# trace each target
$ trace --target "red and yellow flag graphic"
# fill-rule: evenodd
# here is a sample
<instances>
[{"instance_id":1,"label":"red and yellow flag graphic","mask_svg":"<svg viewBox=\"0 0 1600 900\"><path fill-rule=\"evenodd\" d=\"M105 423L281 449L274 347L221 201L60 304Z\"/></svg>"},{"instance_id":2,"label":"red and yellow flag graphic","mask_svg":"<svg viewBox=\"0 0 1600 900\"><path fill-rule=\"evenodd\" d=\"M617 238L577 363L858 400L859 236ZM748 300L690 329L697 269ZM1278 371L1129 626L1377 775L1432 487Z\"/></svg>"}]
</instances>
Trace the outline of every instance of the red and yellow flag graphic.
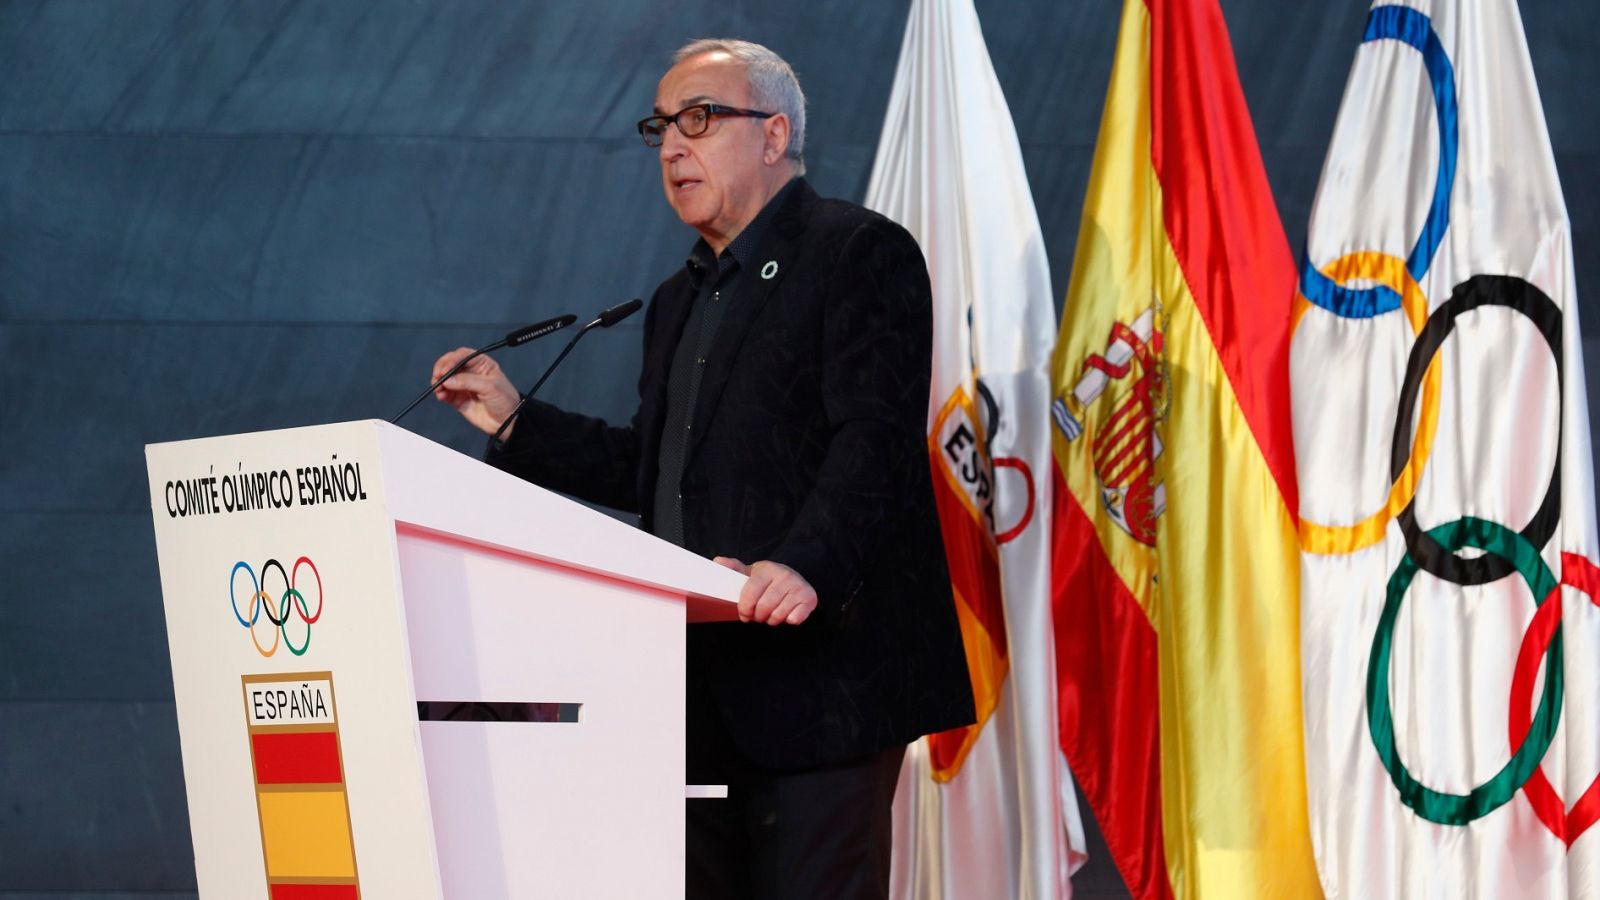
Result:
<instances>
[{"instance_id":1,"label":"red and yellow flag graphic","mask_svg":"<svg viewBox=\"0 0 1600 900\"><path fill-rule=\"evenodd\" d=\"M331 672L242 676L247 724L269 898L273 900L359 900L360 896Z\"/></svg>"},{"instance_id":2,"label":"red and yellow flag graphic","mask_svg":"<svg viewBox=\"0 0 1600 900\"><path fill-rule=\"evenodd\" d=\"M956 388L933 423L928 439L935 495L978 717L976 724L928 736L930 759L935 780L948 781L956 775L983 727L995 711L1010 664L1001 586L998 547L992 524L993 466L984 448L988 446L972 398L961 388Z\"/></svg>"},{"instance_id":3,"label":"red and yellow flag graphic","mask_svg":"<svg viewBox=\"0 0 1600 900\"><path fill-rule=\"evenodd\" d=\"M1056 495L1052 566L1061 741L1125 879L1136 897L1312 897L1320 894L1307 828L1298 656L1296 504L1286 361L1294 267L1267 183L1217 0L1127 0L1052 371Z\"/></svg>"}]
</instances>

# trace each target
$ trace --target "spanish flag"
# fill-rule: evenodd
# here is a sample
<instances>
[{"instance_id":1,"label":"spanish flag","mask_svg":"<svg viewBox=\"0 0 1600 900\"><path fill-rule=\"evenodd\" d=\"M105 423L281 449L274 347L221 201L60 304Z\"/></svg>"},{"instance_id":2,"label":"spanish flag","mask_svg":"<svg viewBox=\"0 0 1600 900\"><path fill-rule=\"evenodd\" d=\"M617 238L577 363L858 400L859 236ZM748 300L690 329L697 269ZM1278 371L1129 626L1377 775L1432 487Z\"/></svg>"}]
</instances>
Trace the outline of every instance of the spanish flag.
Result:
<instances>
[{"instance_id":1,"label":"spanish flag","mask_svg":"<svg viewBox=\"0 0 1600 900\"><path fill-rule=\"evenodd\" d=\"M1053 361L1053 451L1056 463L1052 568L1061 740L1123 876L1136 897L1313 897L1321 894L1308 834L1300 693L1295 466L1292 451L1287 355L1295 267L1272 200L1217 0L1127 0Z\"/></svg>"}]
</instances>

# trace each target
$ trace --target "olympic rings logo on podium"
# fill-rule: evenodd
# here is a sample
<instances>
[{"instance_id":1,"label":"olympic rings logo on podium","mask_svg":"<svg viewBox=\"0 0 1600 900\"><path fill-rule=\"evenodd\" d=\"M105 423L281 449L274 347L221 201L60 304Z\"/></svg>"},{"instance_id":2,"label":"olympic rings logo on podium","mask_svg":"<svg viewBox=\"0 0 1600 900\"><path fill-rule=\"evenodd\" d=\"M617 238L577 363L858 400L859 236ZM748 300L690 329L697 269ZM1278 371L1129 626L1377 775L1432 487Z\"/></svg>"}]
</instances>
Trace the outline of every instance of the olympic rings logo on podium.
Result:
<instances>
[{"instance_id":1,"label":"olympic rings logo on podium","mask_svg":"<svg viewBox=\"0 0 1600 900\"><path fill-rule=\"evenodd\" d=\"M273 657L281 644L297 657L307 653L311 639L311 627L321 616L323 609L323 589L319 571L309 557L300 556L288 570L276 559L269 559L262 566L259 579L255 570L245 561L236 562L230 573L230 602L238 624L249 631L252 643L261 657ZM307 569L315 584L315 612L306 596L312 582L302 581L302 569ZM271 644L264 647L257 625L264 617L271 633ZM274 572L280 584L269 587L269 578ZM245 584L241 571L248 579L248 594L240 593ZM292 633L299 636L298 647Z\"/></svg>"},{"instance_id":2,"label":"olympic rings logo on podium","mask_svg":"<svg viewBox=\"0 0 1600 900\"><path fill-rule=\"evenodd\" d=\"M1363 41L1395 40L1420 52L1431 87L1440 140L1434 192L1422 230L1406 260L1379 251L1350 252L1319 269L1304 255L1290 333L1314 307L1344 319L1366 319L1397 311L1405 315L1414 337L1401 387L1391 446L1390 489L1382 506L1351 526L1300 521L1301 548L1312 554L1345 555L1383 542L1393 521L1403 534L1406 554L1389 578L1365 673L1367 717L1371 741L1403 804L1433 823L1461 826L1485 816L1523 792L1548 832L1569 845L1600 818L1600 775L1569 810L1540 768L1554 741L1564 698L1564 650L1561 631L1562 587L1571 587L1600 605L1600 567L1578 554L1560 554L1561 575L1553 574L1541 554L1557 532L1561 516L1561 420L1557 412L1555 457L1541 504L1521 530L1469 515L1425 530L1417 521L1414 501L1436 437L1442 379L1439 349L1455 330L1458 316L1484 307L1502 307L1532 322L1554 360L1558 411L1563 393L1563 310L1536 286L1515 276L1476 274L1454 287L1451 297L1430 313L1422 284L1448 229L1458 146L1458 111L1453 66L1425 13L1392 4L1370 11ZM1536 609L1521 644L1513 672L1507 721L1509 759L1492 777L1461 795L1430 789L1414 777L1398 753L1389 686L1396 619L1419 570L1458 586L1484 585L1516 574L1528 588ZM1541 661L1545 672L1543 687L1530 714ZM1355 279L1373 286L1349 288ZM1460 556L1466 547L1480 553Z\"/></svg>"}]
</instances>

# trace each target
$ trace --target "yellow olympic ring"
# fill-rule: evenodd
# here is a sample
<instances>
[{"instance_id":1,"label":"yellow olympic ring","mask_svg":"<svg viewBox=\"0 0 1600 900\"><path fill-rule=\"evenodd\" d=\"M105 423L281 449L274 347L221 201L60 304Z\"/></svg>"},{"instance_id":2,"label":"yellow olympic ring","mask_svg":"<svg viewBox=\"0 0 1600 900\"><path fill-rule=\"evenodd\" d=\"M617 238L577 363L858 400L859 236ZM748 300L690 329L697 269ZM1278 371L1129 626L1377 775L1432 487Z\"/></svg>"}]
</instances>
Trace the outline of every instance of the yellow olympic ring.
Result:
<instances>
[{"instance_id":1,"label":"yellow olympic ring","mask_svg":"<svg viewBox=\"0 0 1600 900\"><path fill-rule=\"evenodd\" d=\"M1388 525L1414 498L1422 471L1431 453L1439 416L1439 396L1441 381L1440 355L1436 354L1426 370L1422 384L1420 416L1407 463L1392 485L1383 508L1354 525L1337 526L1314 523L1302 517L1299 524L1300 546L1308 552L1320 554L1344 554L1375 545L1383 540ZM1402 308L1415 335L1420 333L1428 317L1427 299L1401 258L1373 251L1359 251L1336 259L1321 270L1324 274L1341 285L1355 279L1366 279L1390 288L1400 295ZM1297 291L1291 316L1291 337L1312 304Z\"/></svg>"},{"instance_id":2,"label":"yellow olympic ring","mask_svg":"<svg viewBox=\"0 0 1600 900\"><path fill-rule=\"evenodd\" d=\"M279 629L273 628L274 639L270 648L263 648L259 642L253 627L249 629L254 646L262 657L270 657L275 653L281 638ZM258 604L265 603L267 611L271 609L272 598L265 591L259 591L252 599L251 606L250 619L253 623L256 617Z\"/></svg>"}]
</instances>

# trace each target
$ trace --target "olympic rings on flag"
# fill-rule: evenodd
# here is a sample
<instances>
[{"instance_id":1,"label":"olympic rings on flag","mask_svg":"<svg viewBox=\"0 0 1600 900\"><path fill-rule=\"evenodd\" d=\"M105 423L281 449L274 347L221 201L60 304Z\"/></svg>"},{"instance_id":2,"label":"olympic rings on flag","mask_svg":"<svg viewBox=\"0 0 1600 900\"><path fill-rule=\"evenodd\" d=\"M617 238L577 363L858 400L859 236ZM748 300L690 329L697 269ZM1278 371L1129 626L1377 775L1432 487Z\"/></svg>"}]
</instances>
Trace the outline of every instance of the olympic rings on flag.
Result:
<instances>
[{"instance_id":1,"label":"olympic rings on flag","mask_svg":"<svg viewBox=\"0 0 1600 900\"><path fill-rule=\"evenodd\" d=\"M1419 283L1430 266L1449 223L1449 208L1458 156L1458 117L1453 67L1427 16L1409 7L1383 6L1371 11L1362 41L1397 40L1420 51L1430 81L1439 136L1439 155L1433 194L1426 220L1406 261L1375 251L1361 251L1343 256L1320 270L1303 254L1299 290L1292 316L1291 335L1310 305L1315 305L1343 318L1366 318L1403 309L1414 334L1420 334L1428 314L1428 303ZM1441 369L1431 361L1423 380L1421 417L1414 443L1404 465L1393 473L1389 494L1381 508L1353 526L1333 526L1302 519L1298 528L1303 549L1320 554L1348 553L1382 542L1388 525L1409 508L1431 449L1437 426ZM1352 288L1346 284L1358 279L1376 282L1372 287Z\"/></svg>"},{"instance_id":2,"label":"olympic rings on flag","mask_svg":"<svg viewBox=\"0 0 1600 900\"><path fill-rule=\"evenodd\" d=\"M1414 496L1397 517L1406 545L1406 555L1392 575L1368 664L1367 700L1369 728L1374 746L1403 802L1423 818L1440 824L1464 825L1496 809L1524 789L1545 827L1567 843L1600 816L1600 779L1568 815L1539 768L1554 738L1561 711L1564 681L1559 584L1539 554L1554 535L1560 516L1560 428L1558 415L1557 450L1545 496L1535 514L1520 532L1501 524L1469 516L1424 532L1416 521ZM1408 772L1396 749L1388 688L1394 622L1417 571L1426 571L1440 579L1460 586L1488 584L1514 573L1521 574L1538 607L1524 637L1513 676L1509 729L1515 749L1509 761L1493 777L1465 794L1448 794L1424 786ZM1410 429L1419 391L1424 397L1418 431L1432 437L1438 411L1429 412L1427 383L1438 369L1439 352L1462 314L1485 307L1503 307L1521 314L1536 326L1555 363L1558 398L1564 394L1563 321L1560 308L1534 285L1514 276L1476 275L1456 287L1451 297L1429 316L1412 347L1403 380L1391 447L1391 475L1397 485L1416 468L1417 454ZM1585 590L1600 583L1600 572L1580 556L1562 554L1562 581ZM1527 707L1542 656L1545 666L1546 682L1531 723ZM1463 557L1458 554L1465 546L1483 550L1481 556Z\"/></svg>"},{"instance_id":3,"label":"olympic rings on flag","mask_svg":"<svg viewBox=\"0 0 1600 900\"><path fill-rule=\"evenodd\" d=\"M1538 673L1540 660L1559 639L1562 610L1561 599L1557 590L1539 607L1522 640L1512 681L1508 722L1510 742L1514 745L1524 742L1531 728L1528 704ZM1600 818L1600 774L1595 777L1569 812L1541 768L1535 768L1522 788L1540 820L1550 832L1569 846ZM1561 585L1575 588L1600 606L1600 568L1578 554L1563 553Z\"/></svg>"},{"instance_id":4,"label":"olympic rings on flag","mask_svg":"<svg viewBox=\"0 0 1600 900\"><path fill-rule=\"evenodd\" d=\"M1547 674L1533 722L1505 765L1490 779L1472 788L1467 794L1452 794L1433 790L1418 782L1398 756L1388 688L1395 621L1409 588L1421 567L1409 553L1392 574L1369 658L1366 693L1369 730L1378 755L1404 803L1425 820L1446 825L1464 825L1504 805L1532 778L1553 741L1561 708L1564 683L1563 644L1557 627L1544 652ZM1519 533L1496 523L1469 516L1431 530L1428 535L1452 555L1468 545L1504 561L1519 573L1541 609L1553 600L1560 607L1559 585L1533 545Z\"/></svg>"},{"instance_id":5,"label":"olympic rings on flag","mask_svg":"<svg viewBox=\"0 0 1600 900\"><path fill-rule=\"evenodd\" d=\"M1370 10L1363 42L1394 39L1420 52L1431 88L1440 148L1432 196L1422 228L1406 259L1376 251L1351 252L1318 269L1303 253L1298 292L1291 315L1291 336L1313 305L1342 318L1365 319L1401 310L1415 335L1402 382L1390 451L1390 490L1383 507L1354 525L1334 526L1301 520L1301 547L1311 554L1345 554L1383 542L1390 522L1398 523L1407 551L1390 577L1368 661L1366 691L1368 727L1376 752L1404 804L1425 820L1461 826L1489 814L1523 791L1546 829L1568 845L1600 819L1600 775L1568 811L1541 769L1561 719L1565 683L1561 586L1573 587L1600 605L1600 567L1579 555L1562 553L1560 581L1540 555L1556 534L1561 516L1562 424L1558 413L1555 458L1542 502L1522 530L1470 516L1426 530L1416 522L1416 494L1433 449L1439 423L1442 370L1440 349L1462 314L1487 306L1503 307L1526 317L1538 330L1555 363L1557 403L1565 396L1563 314L1554 301L1531 283L1513 276L1478 274L1455 286L1449 299L1431 312L1422 285L1447 231L1460 142L1453 66L1427 15L1409 7L1386 5ZM1396 620L1415 577L1421 571L1458 586L1488 584L1516 573L1529 588L1536 610L1521 641L1512 677L1508 721L1510 757L1494 776L1458 795L1423 786L1407 769L1397 749L1389 687ZM1542 661L1545 679L1534 711L1529 710ZM1479 556L1460 556L1467 546L1483 552Z\"/></svg>"},{"instance_id":6,"label":"olympic rings on flag","mask_svg":"<svg viewBox=\"0 0 1600 900\"><path fill-rule=\"evenodd\" d=\"M252 642L260 656L270 657L275 654L280 642L296 656L305 655L311 639L311 625L320 619L323 609L323 587L318 569L308 557L300 556L288 572L277 559L269 559L262 567L260 580L250 565L243 561L236 562L230 572L230 602L237 621L250 632ZM316 581L316 610L313 614L298 581L302 566L308 568ZM248 617L240 610L237 576L242 569L249 576L251 588ZM263 611L273 629L272 645L263 648L255 627ZM296 647L289 635L290 612L295 613L304 626L306 638ZM266 590L266 576L275 568L283 583L283 590L274 601L274 595Z\"/></svg>"},{"instance_id":7,"label":"olympic rings on flag","mask_svg":"<svg viewBox=\"0 0 1600 900\"><path fill-rule=\"evenodd\" d=\"M1302 547L1309 552L1321 554L1340 554L1352 552L1381 542L1391 521L1411 504L1423 469L1431 453L1438 418L1441 370L1436 360L1430 364L1422 381L1422 404L1419 424L1408 462L1392 480L1390 491L1382 508L1357 524L1346 526L1323 525L1302 517L1298 528ZM1394 290L1414 334L1421 334L1428 318L1427 300L1418 284L1399 257L1372 251L1361 251L1341 257L1326 266L1325 275L1340 284L1356 279L1370 280ZM1291 333L1309 307L1307 301L1297 297Z\"/></svg>"},{"instance_id":8,"label":"olympic rings on flag","mask_svg":"<svg viewBox=\"0 0 1600 900\"><path fill-rule=\"evenodd\" d=\"M1413 280L1420 282L1428 270L1449 224L1450 202L1459 147L1457 102L1453 66L1426 14L1404 6L1381 6L1370 11L1362 43L1380 40L1397 40L1420 51L1430 81L1438 130L1439 152L1433 195L1426 220L1405 264ZM1345 318L1367 318L1401 308L1401 297L1396 287L1383 284L1363 289L1350 289L1322 272L1303 255L1299 291L1311 303Z\"/></svg>"},{"instance_id":9,"label":"olympic rings on flag","mask_svg":"<svg viewBox=\"0 0 1600 900\"><path fill-rule=\"evenodd\" d=\"M1514 276L1476 275L1456 286L1451 298L1434 311L1412 348L1401 392L1392 445L1391 473L1399 473L1406 464L1405 451L1410 435L1410 415L1424 367L1433 372L1439 347L1453 333L1457 316L1485 306L1500 306L1520 313L1534 324L1546 343L1555 366L1558 398L1563 395L1563 357L1562 312L1549 297L1529 282ZM1465 559L1444 550L1417 525L1414 502L1397 517L1411 557L1425 570L1439 578L1460 585L1482 585L1507 576L1513 571L1510 561L1490 554ZM1561 418L1558 413L1555 458L1544 498L1521 534L1535 548L1543 548L1554 534L1561 515Z\"/></svg>"}]
</instances>

